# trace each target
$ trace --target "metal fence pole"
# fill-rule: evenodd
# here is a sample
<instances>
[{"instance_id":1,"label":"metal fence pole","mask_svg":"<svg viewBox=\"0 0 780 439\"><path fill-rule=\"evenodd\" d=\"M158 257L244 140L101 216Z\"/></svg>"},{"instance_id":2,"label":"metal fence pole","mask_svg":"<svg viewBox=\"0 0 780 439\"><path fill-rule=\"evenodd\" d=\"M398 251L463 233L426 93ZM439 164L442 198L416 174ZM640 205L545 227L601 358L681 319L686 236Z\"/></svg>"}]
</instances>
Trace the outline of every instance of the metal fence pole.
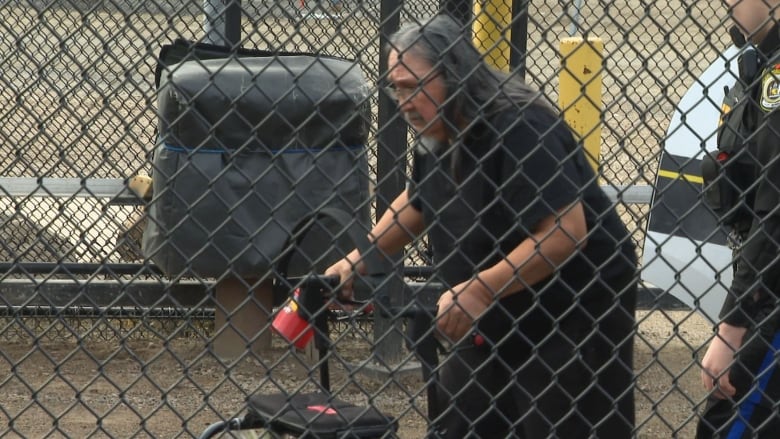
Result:
<instances>
[{"instance_id":1,"label":"metal fence pole","mask_svg":"<svg viewBox=\"0 0 780 439\"><path fill-rule=\"evenodd\" d=\"M377 137L377 216L381 215L389 206L390 202L403 190L405 183L405 147L407 135L407 129L403 121L398 117L395 103L385 93L379 93L378 124L380 128ZM374 336L376 341L374 354L380 362L389 365L395 364L400 360L402 353L402 340L400 322L396 322L377 316L374 321ZM380 48L386 47L389 36L399 28L401 4L400 0L382 0L380 4ZM389 291L396 292L402 290L402 255L393 255L392 259L397 267L397 276L392 276L390 280ZM380 49L379 70L381 75L388 70L388 63L384 51ZM404 299L396 294L391 297L392 305L399 305Z\"/></svg>"},{"instance_id":2,"label":"metal fence pole","mask_svg":"<svg viewBox=\"0 0 780 439\"><path fill-rule=\"evenodd\" d=\"M272 283L268 279L259 283L254 279L238 279L228 278L218 282L214 289L215 315L215 327L216 333L210 348L220 359L229 360L242 357L248 346L255 353L261 353L271 347L271 334L268 324L273 303ZM204 40L209 43L226 47L236 47L240 45L241 37L241 0L204 0Z\"/></svg>"},{"instance_id":3,"label":"metal fence pole","mask_svg":"<svg viewBox=\"0 0 780 439\"><path fill-rule=\"evenodd\" d=\"M440 0L440 11L447 13L466 27L470 25L470 23L473 18L473 4L471 0Z\"/></svg>"},{"instance_id":4,"label":"metal fence pole","mask_svg":"<svg viewBox=\"0 0 780 439\"><path fill-rule=\"evenodd\" d=\"M511 30L510 41L510 53L509 64L511 69L521 76L525 77L525 58L527 51L528 17L528 12L530 4L530 0L512 0L511 9L512 14L510 25ZM469 0L440 0L440 10L450 15L460 22L465 26L469 26L474 16L473 2ZM476 27L481 30L481 25Z\"/></svg>"},{"instance_id":5,"label":"metal fence pole","mask_svg":"<svg viewBox=\"0 0 780 439\"><path fill-rule=\"evenodd\" d=\"M505 34L512 24L512 2L508 0L480 0L474 3L473 43L485 56L485 61L497 69L505 71L510 67L510 42L506 40Z\"/></svg>"},{"instance_id":6,"label":"metal fence pole","mask_svg":"<svg viewBox=\"0 0 780 439\"><path fill-rule=\"evenodd\" d=\"M241 11L240 0L204 0L204 41L213 44L229 47L238 45L241 39Z\"/></svg>"},{"instance_id":7,"label":"metal fence pole","mask_svg":"<svg viewBox=\"0 0 780 439\"><path fill-rule=\"evenodd\" d=\"M510 44L510 69L520 76L524 78L526 71L526 64L525 59L527 52L528 20L528 12L530 5L530 0L512 0L512 14Z\"/></svg>"}]
</instances>

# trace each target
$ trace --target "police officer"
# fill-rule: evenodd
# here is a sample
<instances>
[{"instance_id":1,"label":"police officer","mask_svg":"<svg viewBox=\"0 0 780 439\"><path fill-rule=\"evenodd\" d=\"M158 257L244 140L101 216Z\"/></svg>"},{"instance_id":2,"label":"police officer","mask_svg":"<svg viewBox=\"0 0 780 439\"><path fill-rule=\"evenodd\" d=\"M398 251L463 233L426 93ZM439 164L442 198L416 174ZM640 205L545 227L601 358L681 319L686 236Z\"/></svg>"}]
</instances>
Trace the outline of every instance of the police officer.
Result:
<instances>
[{"instance_id":1,"label":"police officer","mask_svg":"<svg viewBox=\"0 0 780 439\"><path fill-rule=\"evenodd\" d=\"M637 279L635 250L632 240L566 124L541 95L518 79L490 68L471 43L469 34L454 20L442 14L423 24L406 26L391 37L388 57L390 92L397 100L400 111L416 134L413 169L409 187L398 196L370 233L371 242L388 255L402 250L406 244L425 232L431 245L436 276L445 286L438 300L437 330L452 346L441 368L438 406L445 409L434 421L431 436L462 439L466 437L489 438L507 437L630 438L634 422L632 350ZM346 280L362 268L358 251L328 269ZM473 343L475 331L485 341L482 345Z\"/></svg>"},{"instance_id":2,"label":"police officer","mask_svg":"<svg viewBox=\"0 0 780 439\"><path fill-rule=\"evenodd\" d=\"M780 373L776 372L780 345L780 308L778 304L780 284L780 30L778 23L780 0L726 0L736 32L731 32L738 46L745 44L739 61L740 77L724 103L725 114L718 135L718 153L715 160L705 160L704 174L706 198L725 224L731 227L733 240L736 244L734 278L720 314L721 321L702 361L701 380L710 394L697 429L697 438L777 438L780 430Z\"/></svg>"}]
</instances>

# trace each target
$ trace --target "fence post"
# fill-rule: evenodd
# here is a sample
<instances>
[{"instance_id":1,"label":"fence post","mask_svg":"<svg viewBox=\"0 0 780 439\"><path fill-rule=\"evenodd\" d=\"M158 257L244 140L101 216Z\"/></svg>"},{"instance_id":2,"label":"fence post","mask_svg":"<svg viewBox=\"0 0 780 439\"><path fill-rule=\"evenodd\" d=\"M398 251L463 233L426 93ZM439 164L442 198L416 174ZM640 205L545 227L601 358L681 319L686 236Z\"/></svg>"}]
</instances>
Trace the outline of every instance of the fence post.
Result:
<instances>
[{"instance_id":1,"label":"fence post","mask_svg":"<svg viewBox=\"0 0 780 439\"><path fill-rule=\"evenodd\" d=\"M473 27L473 43L484 55L487 62L500 70L507 71L510 64L510 45L511 35L504 37L504 33L511 33L510 26L512 15L512 0L479 0L474 3L474 11L475 19Z\"/></svg>"},{"instance_id":2,"label":"fence post","mask_svg":"<svg viewBox=\"0 0 780 439\"><path fill-rule=\"evenodd\" d=\"M239 358L248 351L257 354L271 347L271 335L268 324L273 303L273 292L270 278L261 282L251 279L240 279L229 277L217 282L213 291L215 304L215 334L212 341L211 351L222 360L228 361ZM241 44L241 0L204 0L204 40L209 43L227 47L235 47Z\"/></svg>"},{"instance_id":3,"label":"fence post","mask_svg":"<svg viewBox=\"0 0 780 439\"><path fill-rule=\"evenodd\" d=\"M241 39L241 11L240 0L204 0L204 41L213 44L228 47L238 45Z\"/></svg>"},{"instance_id":4,"label":"fence post","mask_svg":"<svg viewBox=\"0 0 780 439\"><path fill-rule=\"evenodd\" d=\"M379 93L377 147L377 166L376 211L378 217L388 208L390 203L405 187L405 159L407 128L403 120L399 118L395 102L383 93ZM401 322L395 322L375 314L374 323L374 355L380 363L387 366L397 364L402 356L402 335ZM382 0L380 4L380 26L379 30L380 48L384 48L388 43L388 37L400 27L401 0ZM395 276L390 276L388 290L393 292L402 291L403 279L402 255L391 255L391 259L397 268ZM388 69L388 63L383 49L379 52L379 73L384 74ZM393 293L391 300L394 306L404 299Z\"/></svg>"},{"instance_id":5,"label":"fence post","mask_svg":"<svg viewBox=\"0 0 780 439\"><path fill-rule=\"evenodd\" d=\"M595 36L585 40L580 37L571 37L561 40L560 49L562 67L559 79L559 104L565 119L584 146L586 154L591 165L598 173L599 163L601 135L602 79L601 75L603 54L603 41Z\"/></svg>"},{"instance_id":6,"label":"fence post","mask_svg":"<svg viewBox=\"0 0 780 439\"><path fill-rule=\"evenodd\" d=\"M525 59L527 52L528 18L528 13L530 4L530 0L512 0L512 11L510 37L510 66L520 78L525 78L526 69L525 64Z\"/></svg>"}]
</instances>

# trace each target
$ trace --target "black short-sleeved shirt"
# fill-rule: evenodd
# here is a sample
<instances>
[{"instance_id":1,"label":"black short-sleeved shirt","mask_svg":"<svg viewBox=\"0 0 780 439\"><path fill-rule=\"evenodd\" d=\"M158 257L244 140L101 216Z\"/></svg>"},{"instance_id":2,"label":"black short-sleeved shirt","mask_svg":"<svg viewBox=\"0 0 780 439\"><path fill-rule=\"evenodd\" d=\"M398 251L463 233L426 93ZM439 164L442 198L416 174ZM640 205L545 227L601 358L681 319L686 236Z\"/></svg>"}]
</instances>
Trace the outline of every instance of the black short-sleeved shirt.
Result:
<instances>
[{"instance_id":1,"label":"black short-sleeved shirt","mask_svg":"<svg viewBox=\"0 0 780 439\"><path fill-rule=\"evenodd\" d=\"M748 92L745 112L743 117L744 143L738 146L742 160L750 165L748 180L753 184L745 196L750 209L752 222L740 254L734 278L720 315L726 323L744 327L759 323L762 319L760 313L769 312L776 307L775 303L780 292L780 211L780 122L780 32L780 26L775 25L759 45L758 50L764 62L759 68L759 75Z\"/></svg>"},{"instance_id":2,"label":"black short-sleeved shirt","mask_svg":"<svg viewBox=\"0 0 780 439\"><path fill-rule=\"evenodd\" d=\"M611 203L599 186L594 173L565 123L557 116L548 111L531 107L525 110L507 110L478 122L466 133L461 149L460 181L456 182L451 170L451 150L415 156L409 192L411 204L423 213L436 270L441 281L452 287L498 262L529 236L541 220L578 201L583 203L589 232L587 246L564 264L551 278L500 301L513 317L522 316L531 329L546 333L556 319L574 309L587 311L591 305L600 308L613 303L618 292L609 287L622 288L626 285L615 285L636 273L636 260L633 242ZM481 326L500 327L492 318L482 318ZM495 316L502 316L501 310L494 310Z\"/></svg>"}]
</instances>

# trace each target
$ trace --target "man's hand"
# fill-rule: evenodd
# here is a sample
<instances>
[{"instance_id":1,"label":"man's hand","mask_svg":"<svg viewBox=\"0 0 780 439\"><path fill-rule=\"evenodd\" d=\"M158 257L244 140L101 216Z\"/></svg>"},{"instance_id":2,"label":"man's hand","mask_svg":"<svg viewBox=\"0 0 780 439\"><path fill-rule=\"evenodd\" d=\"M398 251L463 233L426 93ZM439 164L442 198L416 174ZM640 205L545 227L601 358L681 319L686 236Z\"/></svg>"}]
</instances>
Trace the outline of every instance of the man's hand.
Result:
<instances>
[{"instance_id":1,"label":"man's hand","mask_svg":"<svg viewBox=\"0 0 780 439\"><path fill-rule=\"evenodd\" d=\"M345 257L332 265L325 270L325 275L335 275L339 276L341 284L339 291L338 298L349 301L354 300L353 282L355 273L365 274L366 269L364 264L361 260L360 254L356 249Z\"/></svg>"},{"instance_id":2,"label":"man's hand","mask_svg":"<svg viewBox=\"0 0 780 439\"><path fill-rule=\"evenodd\" d=\"M443 293L438 300L437 328L450 342L455 343L472 331L475 320L483 314L492 301L493 294L485 288L484 284L477 280L470 280L456 286L450 290Z\"/></svg>"},{"instance_id":3,"label":"man's hand","mask_svg":"<svg viewBox=\"0 0 780 439\"><path fill-rule=\"evenodd\" d=\"M729 398L735 396L736 390L730 382L728 372L734 359L734 354L741 346L747 329L726 324L721 322L718 329L718 334L713 338L707 351L702 361L701 379L705 389L715 397L721 399Z\"/></svg>"}]
</instances>

